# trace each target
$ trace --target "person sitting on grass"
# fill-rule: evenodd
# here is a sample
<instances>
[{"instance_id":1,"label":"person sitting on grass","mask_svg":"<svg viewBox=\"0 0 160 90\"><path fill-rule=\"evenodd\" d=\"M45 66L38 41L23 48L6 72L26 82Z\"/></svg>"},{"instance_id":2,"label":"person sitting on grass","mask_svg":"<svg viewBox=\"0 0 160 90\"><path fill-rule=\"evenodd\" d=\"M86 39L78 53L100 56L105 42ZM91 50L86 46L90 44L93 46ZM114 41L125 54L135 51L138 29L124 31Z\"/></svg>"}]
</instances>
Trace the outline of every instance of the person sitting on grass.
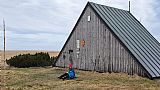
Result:
<instances>
[{"instance_id":1,"label":"person sitting on grass","mask_svg":"<svg viewBox=\"0 0 160 90\"><path fill-rule=\"evenodd\" d=\"M59 77L57 78L65 80L67 79L71 79L75 78L75 73L73 67L72 69L72 64L69 64L69 71L65 73Z\"/></svg>"}]
</instances>

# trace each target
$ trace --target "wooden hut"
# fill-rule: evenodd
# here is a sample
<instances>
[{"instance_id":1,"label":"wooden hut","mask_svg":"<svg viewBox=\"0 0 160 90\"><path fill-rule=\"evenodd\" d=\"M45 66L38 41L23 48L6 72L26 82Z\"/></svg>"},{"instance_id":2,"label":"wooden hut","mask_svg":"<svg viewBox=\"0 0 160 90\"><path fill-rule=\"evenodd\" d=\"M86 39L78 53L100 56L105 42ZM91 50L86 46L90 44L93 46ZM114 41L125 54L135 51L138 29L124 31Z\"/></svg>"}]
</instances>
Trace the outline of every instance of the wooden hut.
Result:
<instances>
[{"instance_id":1,"label":"wooden hut","mask_svg":"<svg viewBox=\"0 0 160 90\"><path fill-rule=\"evenodd\" d=\"M115 8L94 3L90 2L88 2L78 20L61 51L57 59L56 66L61 67L68 67L69 63L72 63L74 68L86 70L90 70L102 72L122 72L127 73L130 75L136 74L140 76L144 76L149 78L151 79L155 79L160 77L160 44L132 14L128 11Z\"/></svg>"}]
</instances>

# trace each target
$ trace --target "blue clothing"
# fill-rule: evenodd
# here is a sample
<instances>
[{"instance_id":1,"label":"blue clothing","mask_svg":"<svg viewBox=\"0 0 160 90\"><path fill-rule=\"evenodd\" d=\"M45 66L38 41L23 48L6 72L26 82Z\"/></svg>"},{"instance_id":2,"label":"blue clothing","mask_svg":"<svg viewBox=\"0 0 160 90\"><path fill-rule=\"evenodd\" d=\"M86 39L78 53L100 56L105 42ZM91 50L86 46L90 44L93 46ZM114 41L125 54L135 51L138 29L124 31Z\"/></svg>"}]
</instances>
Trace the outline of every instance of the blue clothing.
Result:
<instances>
[{"instance_id":1,"label":"blue clothing","mask_svg":"<svg viewBox=\"0 0 160 90\"><path fill-rule=\"evenodd\" d=\"M75 73L73 68L70 68L68 72L69 75L69 79L73 79L75 77Z\"/></svg>"}]
</instances>

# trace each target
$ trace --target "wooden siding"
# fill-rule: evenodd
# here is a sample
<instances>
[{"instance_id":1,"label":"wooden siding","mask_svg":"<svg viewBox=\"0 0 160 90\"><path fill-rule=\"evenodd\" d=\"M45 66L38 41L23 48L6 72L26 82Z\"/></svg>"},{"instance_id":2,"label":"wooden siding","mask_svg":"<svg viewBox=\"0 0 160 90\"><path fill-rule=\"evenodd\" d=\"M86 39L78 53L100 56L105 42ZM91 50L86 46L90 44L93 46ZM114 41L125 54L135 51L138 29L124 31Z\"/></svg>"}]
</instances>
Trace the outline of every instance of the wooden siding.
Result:
<instances>
[{"instance_id":1,"label":"wooden siding","mask_svg":"<svg viewBox=\"0 0 160 90\"><path fill-rule=\"evenodd\" d=\"M70 63L69 59L72 58L73 62L73 67L79 69L87 70L91 70L103 72L122 72L130 74L130 75L137 74L141 76L145 76L148 74L147 73L143 68L131 54L126 48L106 26L97 16L90 7L89 8L88 6L83 15L75 28L75 29L65 47L62 52L57 61L56 66L64 67L68 67L69 63ZM80 48L79 50L77 49L76 40L82 40L84 39L85 40L85 44L83 47L80 43ZM91 18L91 21L88 22L87 19L90 14ZM69 54L69 50L73 50L73 55Z\"/></svg>"}]
</instances>

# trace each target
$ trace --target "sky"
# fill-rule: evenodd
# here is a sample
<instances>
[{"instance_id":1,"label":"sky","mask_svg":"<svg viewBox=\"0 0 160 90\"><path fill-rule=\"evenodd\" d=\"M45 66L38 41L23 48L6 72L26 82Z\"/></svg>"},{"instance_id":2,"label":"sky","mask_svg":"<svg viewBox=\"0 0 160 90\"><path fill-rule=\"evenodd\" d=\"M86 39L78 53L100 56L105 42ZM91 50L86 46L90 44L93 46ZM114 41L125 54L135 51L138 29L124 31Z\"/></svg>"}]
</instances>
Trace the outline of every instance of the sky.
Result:
<instances>
[{"instance_id":1,"label":"sky","mask_svg":"<svg viewBox=\"0 0 160 90\"><path fill-rule=\"evenodd\" d=\"M3 19L5 20L6 26L6 49L9 50L49 50L60 51L79 17L84 8L88 1L89 1L105 5L122 9L127 10L128 10L128 0L0 0L0 49L4 48L3 47ZM130 0L131 1L131 12L147 29L160 43L160 1L158 0Z\"/></svg>"}]
</instances>

